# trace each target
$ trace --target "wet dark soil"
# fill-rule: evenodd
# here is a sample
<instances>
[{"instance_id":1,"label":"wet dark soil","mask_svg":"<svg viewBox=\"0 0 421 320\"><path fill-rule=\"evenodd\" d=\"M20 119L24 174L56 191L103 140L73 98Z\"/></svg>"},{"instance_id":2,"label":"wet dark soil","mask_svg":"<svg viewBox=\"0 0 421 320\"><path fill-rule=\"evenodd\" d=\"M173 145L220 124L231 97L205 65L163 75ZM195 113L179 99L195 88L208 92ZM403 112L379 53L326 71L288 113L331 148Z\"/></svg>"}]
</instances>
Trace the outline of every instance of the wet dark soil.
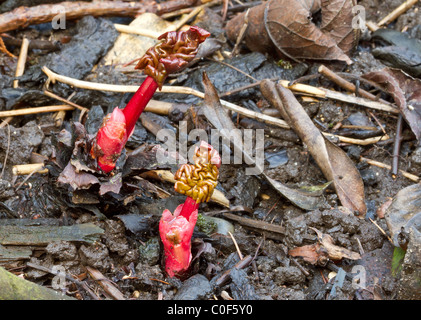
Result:
<instances>
[{"instance_id":1,"label":"wet dark soil","mask_svg":"<svg viewBox=\"0 0 421 320\"><path fill-rule=\"evenodd\" d=\"M339 144L354 162L364 181L367 217L361 218L342 206L333 189L329 187L323 194L325 206L317 210L307 211L299 208L278 193L262 177L245 175L245 165L223 165L220 172L218 189L230 200L231 211L239 216L282 226L285 232L274 234L258 228L251 228L223 217L224 208L212 202L201 205L201 215L223 218L225 224L234 227L233 236L241 254L253 256L253 261L244 268L232 268L240 260L236 245L225 229L211 228L204 231L197 226L194 233L192 271L186 280L167 279L162 264L162 250L158 232L158 221L164 208L173 209L185 199L175 193L171 183L146 178L150 183L128 180L124 190L136 190L137 196L124 202L117 194L79 205L71 203L68 190L57 190L54 173L15 176L12 171L14 165L31 163L34 152L50 158L54 154L53 141L60 131L79 119L80 111L67 113L63 127L55 127L52 113L15 117L9 125L0 129L0 226L13 219L37 219L52 218L59 226L92 222L104 230L99 241L92 244L66 241L54 242L34 250L30 259L9 262L4 265L9 270L43 286L50 286L55 275L26 266L26 262L49 268L60 264L68 274L87 282L100 298L110 298L86 272L87 266L97 269L117 286L125 298L147 300L165 299L223 299L227 294L234 299L289 300L310 300L395 299L398 295L398 277L391 274L391 265L394 248L388 240L389 231L384 219L377 214L380 207L404 188L415 183L403 176L392 177L389 170L359 162L361 156L391 165L397 117L380 111L371 111L390 136L389 140L368 146ZM0 110L8 110L22 106L38 106L58 103L42 95L45 77L39 69L46 63L57 73L91 81L124 84L139 84L143 78L119 72L101 64L101 59L114 42L118 34L112 26L115 19L86 17L76 22L69 22L67 30L54 31L45 24L10 33L17 38L26 36L32 39L72 39L58 52L30 51L25 73L18 89L11 88L16 62L0 52ZM266 175L293 188L321 185L328 182L308 151L293 132L232 115L240 128L265 128ZM89 133L94 133L100 124L103 116L118 105L123 106L129 100L130 94L105 93L73 88L59 83L49 87L57 94L90 109L86 127ZM203 59L198 65L171 79L174 83L202 90L201 74L205 70L220 94L254 83L250 78L213 60ZM317 66L292 63L292 69L279 67L273 58L243 49L239 56L225 61L257 79L276 78L291 80L313 73ZM361 107L329 100L308 101L298 97L304 108L321 129L331 130L340 122L349 124L356 119L378 126L369 112ZM336 245L361 254L361 260L327 261L323 264L313 264L287 254L292 248L318 243L313 227L332 237ZM421 174L421 148L405 125L400 153L400 169L416 175ZM358 76L387 66L371 54L372 43L363 40L352 57L354 63L344 71ZM239 105L261 112L268 104L255 87L223 98ZM405 28L411 36L421 38L420 16L421 4L417 5L388 28L400 31ZM385 1L365 0L360 2L366 9L368 19L377 21L402 2L395 0ZM128 153L144 145L159 144L154 135L138 121L135 133L127 145ZM201 100L192 96L158 94L157 99L200 106ZM358 288L353 282L354 266L363 266L367 273L366 289ZM66 292L80 299L93 299L84 289L75 290L69 283ZM341 90L325 79L315 79L308 84ZM167 117L162 117L163 127L176 129L178 124ZM218 281L226 270L231 270L228 280L218 286ZM343 270L347 274L340 286L334 280ZM13 1L4 1L0 10L13 6ZM232 44L225 43L222 50L232 50ZM10 51L18 56L20 48L14 47ZM163 190L167 196L152 188L151 184ZM351 136L361 138L361 132L353 132Z\"/></svg>"}]
</instances>

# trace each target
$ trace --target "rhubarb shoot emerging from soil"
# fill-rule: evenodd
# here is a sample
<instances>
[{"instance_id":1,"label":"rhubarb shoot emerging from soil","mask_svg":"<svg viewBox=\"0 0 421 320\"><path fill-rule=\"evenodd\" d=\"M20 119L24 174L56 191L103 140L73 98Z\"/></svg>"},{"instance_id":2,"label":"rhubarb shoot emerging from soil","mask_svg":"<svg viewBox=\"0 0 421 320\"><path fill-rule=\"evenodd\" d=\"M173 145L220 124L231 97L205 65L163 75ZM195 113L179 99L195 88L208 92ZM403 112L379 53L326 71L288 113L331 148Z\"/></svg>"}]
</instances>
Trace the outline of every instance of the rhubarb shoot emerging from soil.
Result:
<instances>
[{"instance_id":1,"label":"rhubarb shoot emerging from soil","mask_svg":"<svg viewBox=\"0 0 421 320\"><path fill-rule=\"evenodd\" d=\"M158 39L160 42L150 48L140 60L135 68L144 71L148 76L123 110L115 108L113 112L105 117L102 125L98 132L93 144L91 151L91 156L97 160L99 168L107 174L115 168L115 164L131 134L133 133L136 122L157 89L161 89L164 82L168 74L181 71L192 61L198 51L199 44L203 42L210 34L210 33L198 27L193 26L187 31L181 31L177 32L173 31L162 34Z\"/></svg>"},{"instance_id":2,"label":"rhubarb shoot emerging from soil","mask_svg":"<svg viewBox=\"0 0 421 320\"><path fill-rule=\"evenodd\" d=\"M201 202L205 202L209 201L217 184L217 180L221 163L221 159L217 151L210 145L202 141L199 147L195 149L194 164L183 164L175 174L175 190L187 196L185 203L178 206L173 215L168 209L164 210L159 226L160 235L164 246L165 262L165 270L170 277L180 277L184 275L189 268L192 257L191 252L191 239L198 215L198 208Z\"/></svg>"}]
</instances>

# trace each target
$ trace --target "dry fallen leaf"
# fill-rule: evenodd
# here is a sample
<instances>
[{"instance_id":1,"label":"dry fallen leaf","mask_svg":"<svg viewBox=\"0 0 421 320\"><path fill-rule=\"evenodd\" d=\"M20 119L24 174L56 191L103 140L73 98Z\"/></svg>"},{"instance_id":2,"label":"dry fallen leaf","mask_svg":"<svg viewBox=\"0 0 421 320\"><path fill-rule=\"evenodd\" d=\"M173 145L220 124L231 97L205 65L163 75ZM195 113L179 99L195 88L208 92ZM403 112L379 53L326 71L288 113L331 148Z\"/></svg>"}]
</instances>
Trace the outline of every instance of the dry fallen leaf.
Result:
<instances>
[{"instance_id":1,"label":"dry fallen leaf","mask_svg":"<svg viewBox=\"0 0 421 320\"><path fill-rule=\"evenodd\" d=\"M399 191L395 196L390 206L386 209L385 216L386 221L393 243L397 247L401 246L406 247L410 230L413 227L421 229L421 184L413 184Z\"/></svg>"},{"instance_id":2,"label":"dry fallen leaf","mask_svg":"<svg viewBox=\"0 0 421 320\"><path fill-rule=\"evenodd\" d=\"M321 249L321 245L319 243L315 243L315 244L298 247L289 250L288 254L293 257L299 257L303 259L305 261L311 264L316 265L324 265L326 264L328 260L326 251L325 251Z\"/></svg>"},{"instance_id":3,"label":"dry fallen leaf","mask_svg":"<svg viewBox=\"0 0 421 320\"><path fill-rule=\"evenodd\" d=\"M361 258L360 254L339 246L336 246L333 239L330 235L322 233L322 232L315 228L311 227L310 228L316 232L318 240L322 246L324 248L325 248L328 254L329 259L336 261L340 260L344 258L350 259L353 260L357 260L361 259Z\"/></svg>"},{"instance_id":4,"label":"dry fallen leaf","mask_svg":"<svg viewBox=\"0 0 421 320\"><path fill-rule=\"evenodd\" d=\"M262 80L260 88L263 95L270 103L270 104L278 109L283 117L300 138L307 146L310 153L325 176L328 181L332 181L337 194L343 206L355 211L359 213L359 218L365 218L366 206L364 198L364 185L361 177L353 162L349 158L344 151L325 138L315 126L310 118L291 91L269 80Z\"/></svg>"},{"instance_id":5,"label":"dry fallen leaf","mask_svg":"<svg viewBox=\"0 0 421 320\"><path fill-rule=\"evenodd\" d=\"M353 14L352 9L356 4L354 0L271 0L249 10L247 18L249 22L244 39L246 44L252 51L267 52L273 53L274 49L278 53L293 59L328 60L338 60L351 64L352 62L348 56L356 45L359 37L359 30L352 27ZM227 24L227 34L231 41L235 42L246 18L246 13L242 13L231 20ZM322 20L320 26L315 25L311 17L321 9Z\"/></svg>"},{"instance_id":6,"label":"dry fallen leaf","mask_svg":"<svg viewBox=\"0 0 421 320\"><path fill-rule=\"evenodd\" d=\"M219 99L218 94L215 88L205 72L203 74L203 83L205 90L205 96L204 113L209 121L228 142L231 138L235 138L232 144L234 149L237 148L243 156L246 163L257 167L258 163L246 151L246 149L242 143L243 139L241 133L239 133L227 112L222 106ZM263 171L264 168L258 168L257 172L262 172L261 174L274 189L293 203L299 207L306 210L314 210L323 207L324 203L324 199L321 192L307 192L300 190L290 188L275 180L267 176ZM236 152L234 152L234 157L236 156Z\"/></svg>"},{"instance_id":7,"label":"dry fallen leaf","mask_svg":"<svg viewBox=\"0 0 421 320\"><path fill-rule=\"evenodd\" d=\"M78 172L76 171L74 166L69 162L65 168L58 177L57 181L65 185L67 184L71 186L73 190L84 189L88 189L94 184L100 183L97 177L89 173L83 172L84 171Z\"/></svg>"},{"instance_id":8,"label":"dry fallen leaf","mask_svg":"<svg viewBox=\"0 0 421 320\"><path fill-rule=\"evenodd\" d=\"M366 74L363 77L368 80L375 82L382 86L393 98L396 104L399 108L404 118L417 138L418 142L421 142L421 80L419 79L413 78L399 69L385 68L384 69Z\"/></svg>"},{"instance_id":9,"label":"dry fallen leaf","mask_svg":"<svg viewBox=\"0 0 421 320\"><path fill-rule=\"evenodd\" d=\"M324 234L315 228L309 227L316 232L317 236L319 242L314 244L298 247L292 249L287 253L291 256L304 258L302 259L307 262L312 264L325 265L329 259L334 261L338 261L344 258L353 260L357 260L361 259L360 254L354 252L342 247L336 246L332 237L328 234Z\"/></svg>"}]
</instances>

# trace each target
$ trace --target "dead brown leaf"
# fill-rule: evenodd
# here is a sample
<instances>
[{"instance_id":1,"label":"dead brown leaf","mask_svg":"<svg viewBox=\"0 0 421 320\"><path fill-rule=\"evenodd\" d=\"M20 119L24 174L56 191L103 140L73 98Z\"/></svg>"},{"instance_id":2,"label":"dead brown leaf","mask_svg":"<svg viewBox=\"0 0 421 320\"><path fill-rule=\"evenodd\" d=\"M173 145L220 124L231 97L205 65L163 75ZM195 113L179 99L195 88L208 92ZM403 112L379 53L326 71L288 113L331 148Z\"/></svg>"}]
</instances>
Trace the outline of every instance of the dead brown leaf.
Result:
<instances>
[{"instance_id":1,"label":"dead brown leaf","mask_svg":"<svg viewBox=\"0 0 421 320\"><path fill-rule=\"evenodd\" d=\"M302 246L289 250L288 254L293 257L299 257L303 259L305 261L311 264L316 265L316 264L320 265L324 265L327 261L327 255L325 251L321 250L321 245L318 243L314 243L316 244Z\"/></svg>"},{"instance_id":2,"label":"dead brown leaf","mask_svg":"<svg viewBox=\"0 0 421 320\"><path fill-rule=\"evenodd\" d=\"M234 163L236 162L237 152L240 156L242 154L246 163L255 165L255 172L262 172L262 175L266 180L277 191L297 206L306 210L314 210L323 206L324 204L324 199L321 193L316 193L306 192L299 190L290 188L275 180L270 178L263 171L264 168L258 168L259 163L247 152L242 142L243 138L236 128L227 111L221 105L218 94L215 88L205 72L203 74L203 83L205 90L205 96L204 113L209 121L225 139L222 139L223 143L233 138L232 144L234 149Z\"/></svg>"},{"instance_id":3,"label":"dead brown leaf","mask_svg":"<svg viewBox=\"0 0 421 320\"><path fill-rule=\"evenodd\" d=\"M399 69L386 68L366 74L363 77L368 80L375 82L382 86L393 98L401 113L415 135L418 141L421 142L421 80L413 78Z\"/></svg>"},{"instance_id":4,"label":"dead brown leaf","mask_svg":"<svg viewBox=\"0 0 421 320\"><path fill-rule=\"evenodd\" d=\"M326 251L328 255L329 259L336 261L343 260L341 259L345 258L353 260L357 260L361 259L360 254L339 246L335 246L333 238L329 234L325 234L315 228L309 227L316 232L319 241L321 245Z\"/></svg>"},{"instance_id":5,"label":"dead brown leaf","mask_svg":"<svg viewBox=\"0 0 421 320\"><path fill-rule=\"evenodd\" d=\"M108 192L115 192L113 193L119 194L120 190L122 186L122 176L121 172L113 176L108 180L104 182L102 182L100 188L99 193L101 196Z\"/></svg>"},{"instance_id":6,"label":"dead brown leaf","mask_svg":"<svg viewBox=\"0 0 421 320\"><path fill-rule=\"evenodd\" d=\"M250 9L248 16L249 24L244 39L246 44L252 51L270 52L273 47L277 52L294 60L300 59L323 60L338 60L351 64L352 62L348 56L358 42L359 34L358 30L352 28L352 20L354 16L351 9L355 4L355 0L272 0ZM227 35L234 43L245 20L245 12L229 21L227 25ZM319 27L312 20L312 16L321 9L322 20Z\"/></svg>"},{"instance_id":7,"label":"dead brown leaf","mask_svg":"<svg viewBox=\"0 0 421 320\"><path fill-rule=\"evenodd\" d=\"M278 85L269 80L262 80L260 88L263 95L268 101L280 111L281 115L288 123L300 138L307 146L310 153L318 165L328 181L332 181L337 194L343 206L355 211L359 213L359 218L364 218L366 211L366 206L364 198L364 185L360 175L354 164L349 158L344 151L325 138L315 126L310 118L290 90Z\"/></svg>"},{"instance_id":8,"label":"dead brown leaf","mask_svg":"<svg viewBox=\"0 0 421 320\"><path fill-rule=\"evenodd\" d=\"M59 183L66 184L70 185L74 190L83 189L88 189L94 184L100 183L97 177L89 173L83 172L76 172L75 167L69 162L65 168L61 173L57 180Z\"/></svg>"},{"instance_id":9,"label":"dead brown leaf","mask_svg":"<svg viewBox=\"0 0 421 320\"><path fill-rule=\"evenodd\" d=\"M324 234L315 228L309 227L316 232L317 236L319 242L311 245L306 245L292 249L287 253L291 256L304 258L302 259L307 262L312 264L325 265L329 259L335 261L339 261L345 258L353 260L357 260L361 259L360 254L354 252L342 247L336 246L332 237L328 234Z\"/></svg>"}]
</instances>

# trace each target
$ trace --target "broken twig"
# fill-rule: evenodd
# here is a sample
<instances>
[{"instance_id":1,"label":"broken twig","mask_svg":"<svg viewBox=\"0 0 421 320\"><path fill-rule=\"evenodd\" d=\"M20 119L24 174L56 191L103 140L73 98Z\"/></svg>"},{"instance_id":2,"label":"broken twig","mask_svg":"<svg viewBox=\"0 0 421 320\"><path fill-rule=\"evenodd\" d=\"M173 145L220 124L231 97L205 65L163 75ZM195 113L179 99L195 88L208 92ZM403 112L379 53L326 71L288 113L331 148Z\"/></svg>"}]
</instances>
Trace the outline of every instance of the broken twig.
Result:
<instances>
[{"instance_id":1,"label":"broken twig","mask_svg":"<svg viewBox=\"0 0 421 320\"><path fill-rule=\"evenodd\" d=\"M49 106L30 108L21 109L6 111L0 111L0 118L3 117L17 116L33 114L46 113L50 112L63 111L73 110L76 109L72 106L66 105L52 105L54 106Z\"/></svg>"},{"instance_id":2,"label":"broken twig","mask_svg":"<svg viewBox=\"0 0 421 320\"><path fill-rule=\"evenodd\" d=\"M407 0L395 9L385 17L377 23L378 28L379 27L386 26L408 10L419 1L417 0Z\"/></svg>"},{"instance_id":3,"label":"broken twig","mask_svg":"<svg viewBox=\"0 0 421 320\"><path fill-rule=\"evenodd\" d=\"M36 163L34 164L29 164L17 165L13 166L12 171L15 176L22 175L32 174L35 172L43 173L47 173L49 169L45 168L44 167L44 163Z\"/></svg>"},{"instance_id":4,"label":"broken twig","mask_svg":"<svg viewBox=\"0 0 421 320\"><path fill-rule=\"evenodd\" d=\"M401 147L402 136L403 118L402 114L399 114L397 122L396 133L394 141L391 172L391 173L394 178L398 173L399 161L400 145Z\"/></svg>"},{"instance_id":5,"label":"broken twig","mask_svg":"<svg viewBox=\"0 0 421 320\"><path fill-rule=\"evenodd\" d=\"M18 60L15 75L17 77L19 77L23 75L25 69L25 65L27 58L29 43L28 39L24 38L22 41L22 43ZM14 80L13 83L13 88L17 88L18 86L18 80Z\"/></svg>"},{"instance_id":6,"label":"broken twig","mask_svg":"<svg viewBox=\"0 0 421 320\"><path fill-rule=\"evenodd\" d=\"M229 281L231 270L230 268L229 270L227 270L215 281L215 285L219 287L221 287ZM242 269L246 267L251 263L253 259L251 255L248 255L235 264L233 268L240 269Z\"/></svg>"},{"instance_id":7,"label":"broken twig","mask_svg":"<svg viewBox=\"0 0 421 320\"><path fill-rule=\"evenodd\" d=\"M373 160L364 157L360 157L360 161L364 161L371 165L378 166L376 167L384 168L390 170L391 170L392 167L389 165ZM421 178L415 175L399 169L399 173L403 176L415 182L419 182Z\"/></svg>"},{"instance_id":8,"label":"broken twig","mask_svg":"<svg viewBox=\"0 0 421 320\"><path fill-rule=\"evenodd\" d=\"M115 284L108 279L99 271L98 270L88 266L86 268L89 274L94 280L98 281L101 286L105 291L106 293L116 300L126 300L125 298L118 288L117 288Z\"/></svg>"},{"instance_id":9,"label":"broken twig","mask_svg":"<svg viewBox=\"0 0 421 320\"><path fill-rule=\"evenodd\" d=\"M158 4L154 1L137 1L133 2L119 1L114 1L72 2L70 1L62 2L56 5L46 4L30 7L19 7L9 12L4 13L0 15L0 32L5 32L26 27L33 24L38 24L50 22L56 17L59 12L65 12L65 16L66 20L74 20L88 15L96 17L103 16L119 16L134 17L142 13L149 12L159 15L183 8L191 7L197 0L187 0L182 1L174 0Z\"/></svg>"},{"instance_id":10,"label":"broken twig","mask_svg":"<svg viewBox=\"0 0 421 320\"><path fill-rule=\"evenodd\" d=\"M321 65L318 70L319 72L327 78L332 81L339 86L351 92L356 93L357 89L355 85L352 83L344 79L334 72L325 66ZM358 93L363 97L373 101L378 101L377 97L374 95L362 89L358 89ZM378 100L380 101L385 104L390 105L390 103L384 100Z\"/></svg>"},{"instance_id":11,"label":"broken twig","mask_svg":"<svg viewBox=\"0 0 421 320\"><path fill-rule=\"evenodd\" d=\"M85 81L63 76L55 73L46 67L44 66L42 69L44 73L48 76L47 87L49 82L55 83L57 81L76 87L84 89L93 90L115 92L122 92L129 93L138 91L139 86L103 84ZM283 120L252 111L221 99L221 104L228 109L234 112L236 112L244 116L261 121L287 129L289 129L288 124ZM166 93L177 93L194 95L203 99L205 95L204 93L194 89L186 87L174 86L167 86L163 85L161 92ZM148 111L146 106L145 111Z\"/></svg>"}]
</instances>

